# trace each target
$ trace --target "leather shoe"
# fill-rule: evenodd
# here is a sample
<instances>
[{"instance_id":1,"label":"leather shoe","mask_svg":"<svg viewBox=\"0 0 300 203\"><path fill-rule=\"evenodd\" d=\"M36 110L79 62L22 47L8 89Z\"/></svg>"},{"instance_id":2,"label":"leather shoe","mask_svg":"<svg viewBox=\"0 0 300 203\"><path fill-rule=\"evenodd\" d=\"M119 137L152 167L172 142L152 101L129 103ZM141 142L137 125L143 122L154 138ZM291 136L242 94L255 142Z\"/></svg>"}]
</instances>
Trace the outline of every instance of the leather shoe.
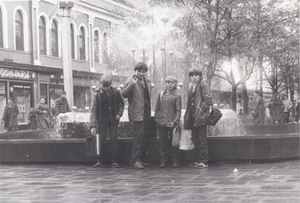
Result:
<instances>
[{"instance_id":1,"label":"leather shoe","mask_svg":"<svg viewBox=\"0 0 300 203\"><path fill-rule=\"evenodd\" d=\"M97 163L93 165L93 168L99 168L103 167L103 164L102 163L98 161Z\"/></svg>"},{"instance_id":2,"label":"leather shoe","mask_svg":"<svg viewBox=\"0 0 300 203\"><path fill-rule=\"evenodd\" d=\"M133 163L132 166L133 168L138 169L144 169L144 167L141 162L137 161Z\"/></svg>"}]
</instances>

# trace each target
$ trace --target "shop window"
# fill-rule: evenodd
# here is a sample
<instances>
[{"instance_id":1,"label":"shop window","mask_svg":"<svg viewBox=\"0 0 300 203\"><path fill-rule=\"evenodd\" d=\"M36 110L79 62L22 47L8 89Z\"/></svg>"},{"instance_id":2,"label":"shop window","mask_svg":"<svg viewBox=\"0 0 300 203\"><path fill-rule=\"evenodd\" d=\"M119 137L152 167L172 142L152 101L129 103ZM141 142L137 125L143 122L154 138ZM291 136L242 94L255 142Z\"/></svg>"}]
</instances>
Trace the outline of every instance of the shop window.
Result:
<instances>
[{"instance_id":1,"label":"shop window","mask_svg":"<svg viewBox=\"0 0 300 203\"><path fill-rule=\"evenodd\" d=\"M71 40L71 55L72 59L75 59L75 39L74 30L74 26L72 25L70 26Z\"/></svg>"},{"instance_id":2,"label":"shop window","mask_svg":"<svg viewBox=\"0 0 300 203\"><path fill-rule=\"evenodd\" d=\"M91 105L91 91L90 87L74 86L74 104L79 110L83 110L86 107L90 107Z\"/></svg>"},{"instance_id":3,"label":"shop window","mask_svg":"<svg viewBox=\"0 0 300 203\"><path fill-rule=\"evenodd\" d=\"M3 32L3 24L2 20L3 22L3 17L1 7L0 8L0 48L3 48L3 44L4 46L3 41L3 37L4 39Z\"/></svg>"},{"instance_id":4,"label":"shop window","mask_svg":"<svg viewBox=\"0 0 300 203\"><path fill-rule=\"evenodd\" d=\"M45 19L44 17L40 17L39 24L39 42L40 54L46 55L46 24Z\"/></svg>"},{"instance_id":5,"label":"shop window","mask_svg":"<svg viewBox=\"0 0 300 203\"><path fill-rule=\"evenodd\" d=\"M16 50L19 50L24 51L24 37L23 18L22 14L20 10L19 9L16 13L15 24L15 36Z\"/></svg>"},{"instance_id":6,"label":"shop window","mask_svg":"<svg viewBox=\"0 0 300 203\"><path fill-rule=\"evenodd\" d=\"M50 105L52 105L54 100L60 97L60 93L63 89L63 86L61 85L50 85L49 88L49 93Z\"/></svg>"},{"instance_id":7,"label":"shop window","mask_svg":"<svg viewBox=\"0 0 300 203\"><path fill-rule=\"evenodd\" d=\"M108 61L108 37L106 31L103 35L102 48L103 48L102 51L102 55L103 63L107 63Z\"/></svg>"},{"instance_id":8,"label":"shop window","mask_svg":"<svg viewBox=\"0 0 300 203\"><path fill-rule=\"evenodd\" d=\"M99 31L96 30L94 33L94 53L95 63L100 63L99 47Z\"/></svg>"},{"instance_id":9,"label":"shop window","mask_svg":"<svg viewBox=\"0 0 300 203\"><path fill-rule=\"evenodd\" d=\"M0 82L0 116L1 116L0 118L2 118L2 117L4 110L4 109L6 105L6 83L4 82ZM0 125L0 132L4 132L4 126L1 122Z\"/></svg>"},{"instance_id":10,"label":"shop window","mask_svg":"<svg viewBox=\"0 0 300 203\"><path fill-rule=\"evenodd\" d=\"M48 101L47 86L46 84L40 84L40 95L41 97L45 97L46 99L46 101L48 104L47 100Z\"/></svg>"},{"instance_id":11,"label":"shop window","mask_svg":"<svg viewBox=\"0 0 300 203\"><path fill-rule=\"evenodd\" d=\"M52 22L51 34L51 38L52 52L52 56L56 56L57 58L58 54L58 26L56 21L54 19Z\"/></svg>"},{"instance_id":12,"label":"shop window","mask_svg":"<svg viewBox=\"0 0 300 203\"><path fill-rule=\"evenodd\" d=\"M80 28L79 43L79 50L80 60L85 60L86 58L85 54L86 50L85 45L85 32L83 27Z\"/></svg>"}]
</instances>

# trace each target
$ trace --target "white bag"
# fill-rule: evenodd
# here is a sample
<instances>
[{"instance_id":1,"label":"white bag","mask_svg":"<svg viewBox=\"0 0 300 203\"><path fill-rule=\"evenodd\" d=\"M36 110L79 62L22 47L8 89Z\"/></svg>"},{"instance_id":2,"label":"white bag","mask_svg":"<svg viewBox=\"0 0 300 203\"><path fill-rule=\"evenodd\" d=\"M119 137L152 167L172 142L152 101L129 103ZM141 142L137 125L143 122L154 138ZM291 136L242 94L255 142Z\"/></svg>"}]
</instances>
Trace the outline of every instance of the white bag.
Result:
<instances>
[{"instance_id":1,"label":"white bag","mask_svg":"<svg viewBox=\"0 0 300 203\"><path fill-rule=\"evenodd\" d=\"M190 150L194 149L194 145L192 141L192 130L188 129L182 129L181 132L181 137L180 142L179 149L184 150Z\"/></svg>"},{"instance_id":2,"label":"white bag","mask_svg":"<svg viewBox=\"0 0 300 203\"><path fill-rule=\"evenodd\" d=\"M178 147L180 143L181 135L181 129L179 128L174 128L173 131L172 142L172 146Z\"/></svg>"}]
</instances>

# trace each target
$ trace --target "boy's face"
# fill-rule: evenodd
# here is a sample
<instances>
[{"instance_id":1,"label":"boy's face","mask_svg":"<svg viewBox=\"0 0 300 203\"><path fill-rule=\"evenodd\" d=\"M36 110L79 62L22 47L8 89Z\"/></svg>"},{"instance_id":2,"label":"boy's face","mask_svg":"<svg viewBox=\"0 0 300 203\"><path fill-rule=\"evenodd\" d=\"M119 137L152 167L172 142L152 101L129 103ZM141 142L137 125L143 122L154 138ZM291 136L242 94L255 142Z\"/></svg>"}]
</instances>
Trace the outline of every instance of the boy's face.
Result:
<instances>
[{"instance_id":1,"label":"boy's face","mask_svg":"<svg viewBox=\"0 0 300 203\"><path fill-rule=\"evenodd\" d=\"M108 92L110 87L110 86L105 85L101 84L102 90L104 92Z\"/></svg>"},{"instance_id":2,"label":"boy's face","mask_svg":"<svg viewBox=\"0 0 300 203\"><path fill-rule=\"evenodd\" d=\"M173 90L176 86L176 82L174 81L166 81L166 89L169 90Z\"/></svg>"},{"instance_id":3,"label":"boy's face","mask_svg":"<svg viewBox=\"0 0 300 203\"><path fill-rule=\"evenodd\" d=\"M197 84L200 80L200 75L196 74L191 74L190 78L192 83L195 84Z\"/></svg>"},{"instance_id":4,"label":"boy's face","mask_svg":"<svg viewBox=\"0 0 300 203\"><path fill-rule=\"evenodd\" d=\"M146 73L146 71L141 69L139 69L135 71L135 75L140 79L143 79L145 77Z\"/></svg>"}]
</instances>

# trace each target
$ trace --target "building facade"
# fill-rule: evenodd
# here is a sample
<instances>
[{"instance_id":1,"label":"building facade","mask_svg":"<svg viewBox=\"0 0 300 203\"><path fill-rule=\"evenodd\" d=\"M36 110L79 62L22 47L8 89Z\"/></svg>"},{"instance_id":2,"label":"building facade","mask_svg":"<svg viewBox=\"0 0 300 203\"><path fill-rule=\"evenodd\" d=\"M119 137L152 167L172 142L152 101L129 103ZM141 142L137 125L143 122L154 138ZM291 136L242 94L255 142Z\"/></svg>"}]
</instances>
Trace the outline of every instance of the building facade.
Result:
<instances>
[{"instance_id":1,"label":"building facade","mask_svg":"<svg viewBox=\"0 0 300 203\"><path fill-rule=\"evenodd\" d=\"M13 98L17 104L20 112L18 118L18 122L21 127L27 125L27 117L31 108L37 104L41 96L45 96L49 106L52 101L58 97L61 90L65 90L69 88L69 103L79 108L83 108L90 106L92 94L92 86L97 86L101 75L105 73L110 73L106 67L108 57L111 51L109 35L112 24L123 21L119 13L132 10L131 8L111 0L87 1L80 0L69 2L63 2L55 0L29 0L27 1L0 1L0 116L2 117L3 111L9 97ZM123 82L123 78L116 76L115 85ZM0 133L3 129L2 123L0 127Z\"/></svg>"}]
</instances>

